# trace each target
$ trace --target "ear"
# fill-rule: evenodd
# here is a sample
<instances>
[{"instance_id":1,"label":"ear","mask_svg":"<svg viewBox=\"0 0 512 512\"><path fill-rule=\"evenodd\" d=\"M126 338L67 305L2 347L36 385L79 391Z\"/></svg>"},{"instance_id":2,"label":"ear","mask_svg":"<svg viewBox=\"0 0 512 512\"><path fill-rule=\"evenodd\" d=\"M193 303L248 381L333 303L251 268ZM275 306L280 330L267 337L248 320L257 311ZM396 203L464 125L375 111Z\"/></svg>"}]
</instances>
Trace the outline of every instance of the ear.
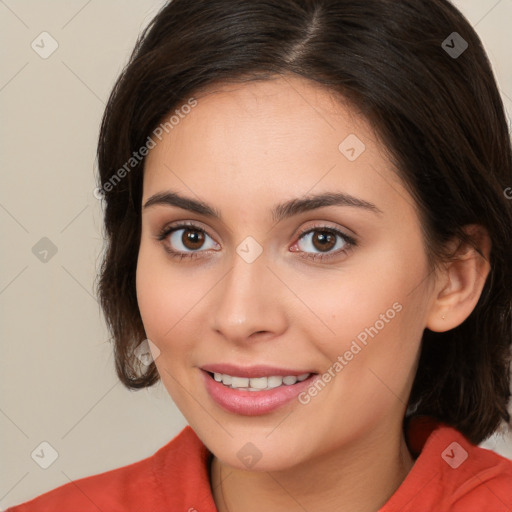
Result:
<instances>
[{"instance_id":1,"label":"ear","mask_svg":"<svg viewBox=\"0 0 512 512\"><path fill-rule=\"evenodd\" d=\"M443 332L454 328L464 322L474 309L481 295L485 282L490 270L490 265L489 261L491 248L491 241L486 229L479 225L468 225L463 229L474 241L476 248L458 240L454 242L455 253L453 261L446 263L439 273L434 293L434 300L427 317L426 327L432 331Z\"/></svg>"}]
</instances>

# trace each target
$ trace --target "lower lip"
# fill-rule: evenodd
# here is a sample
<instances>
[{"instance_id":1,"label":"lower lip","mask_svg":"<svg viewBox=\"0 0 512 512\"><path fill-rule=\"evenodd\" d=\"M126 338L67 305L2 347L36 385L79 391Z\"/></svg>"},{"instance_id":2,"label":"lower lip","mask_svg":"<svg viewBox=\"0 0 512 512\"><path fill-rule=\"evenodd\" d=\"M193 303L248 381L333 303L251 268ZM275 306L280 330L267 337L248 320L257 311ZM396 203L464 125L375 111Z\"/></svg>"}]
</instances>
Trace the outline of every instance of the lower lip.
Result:
<instances>
[{"instance_id":1,"label":"lower lip","mask_svg":"<svg viewBox=\"0 0 512 512\"><path fill-rule=\"evenodd\" d=\"M281 407L290 402L312 383L317 374L313 374L305 380L292 385L284 385L265 391L242 391L230 388L213 379L209 373L201 370L202 376L205 382L206 388L213 400L227 411L238 414L249 416L255 416L269 413Z\"/></svg>"}]
</instances>

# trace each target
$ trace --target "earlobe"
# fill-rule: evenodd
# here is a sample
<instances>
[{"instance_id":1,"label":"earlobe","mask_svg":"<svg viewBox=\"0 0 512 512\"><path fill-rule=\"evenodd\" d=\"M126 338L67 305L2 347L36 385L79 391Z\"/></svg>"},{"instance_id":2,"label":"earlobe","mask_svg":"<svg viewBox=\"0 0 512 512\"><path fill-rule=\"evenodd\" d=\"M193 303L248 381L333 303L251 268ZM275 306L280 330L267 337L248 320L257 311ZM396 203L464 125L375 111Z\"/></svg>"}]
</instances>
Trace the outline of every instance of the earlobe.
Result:
<instances>
[{"instance_id":1,"label":"earlobe","mask_svg":"<svg viewBox=\"0 0 512 512\"><path fill-rule=\"evenodd\" d=\"M456 253L453 260L444 265L438 285L435 290L435 298L428 315L426 327L435 332L444 332L454 328L464 322L474 309L480 297L490 270L490 258L491 242L488 233L481 225L470 225L465 228L466 233L472 237L475 247L468 244L461 244Z\"/></svg>"}]
</instances>

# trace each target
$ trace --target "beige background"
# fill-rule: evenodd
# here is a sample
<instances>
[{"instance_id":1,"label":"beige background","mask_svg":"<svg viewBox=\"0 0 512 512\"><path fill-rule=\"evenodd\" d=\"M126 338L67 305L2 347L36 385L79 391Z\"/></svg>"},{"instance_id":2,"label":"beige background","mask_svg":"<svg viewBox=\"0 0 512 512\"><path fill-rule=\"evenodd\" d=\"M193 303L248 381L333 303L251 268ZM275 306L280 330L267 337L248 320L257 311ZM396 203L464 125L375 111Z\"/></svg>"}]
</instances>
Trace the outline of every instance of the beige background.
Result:
<instances>
[{"instance_id":1,"label":"beige background","mask_svg":"<svg viewBox=\"0 0 512 512\"><path fill-rule=\"evenodd\" d=\"M0 0L1 75L0 84L1 148L0 231L0 333L2 356L0 363L0 416L1 446L0 509L16 504L70 481L135 462L152 454L180 431L186 423L160 383L150 390L128 392L116 379L107 331L91 288L101 252L101 207L93 195L97 135L103 109L115 79L127 60L137 36L164 2L152 0L56 0L52 1ZM510 58L512 18L512 0L460 0L456 3L479 33L491 59L510 118L512 114L512 66ZM58 453L58 459L44 470L30 456L46 440ZM41 262L31 249L46 236L58 251L46 254L47 262ZM512 437L508 442L494 437L485 445L512 458ZM46 30L58 44L57 50L45 60L30 46L39 42L39 53L50 50L52 42L46 35L44 49L38 36Z\"/></svg>"}]
</instances>

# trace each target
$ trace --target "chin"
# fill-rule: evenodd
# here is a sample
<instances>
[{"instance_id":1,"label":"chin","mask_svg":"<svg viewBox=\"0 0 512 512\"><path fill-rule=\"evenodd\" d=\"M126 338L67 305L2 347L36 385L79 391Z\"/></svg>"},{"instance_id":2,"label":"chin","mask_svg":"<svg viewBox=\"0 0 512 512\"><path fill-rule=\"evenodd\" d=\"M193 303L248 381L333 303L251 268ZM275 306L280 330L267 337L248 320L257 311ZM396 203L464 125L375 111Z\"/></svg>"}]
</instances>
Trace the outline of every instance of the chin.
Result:
<instances>
[{"instance_id":1,"label":"chin","mask_svg":"<svg viewBox=\"0 0 512 512\"><path fill-rule=\"evenodd\" d=\"M286 471L304 462L307 458L308 453L312 448L311 441L305 434L306 430L302 430L302 435L297 438L290 432L276 430L269 436L272 429L266 428L259 431L253 425L242 432L229 425L227 429L233 437L228 434L221 428L222 434L212 436L212 429L197 429L191 424L197 435L213 454L226 465L240 470L251 471Z\"/></svg>"}]
</instances>

